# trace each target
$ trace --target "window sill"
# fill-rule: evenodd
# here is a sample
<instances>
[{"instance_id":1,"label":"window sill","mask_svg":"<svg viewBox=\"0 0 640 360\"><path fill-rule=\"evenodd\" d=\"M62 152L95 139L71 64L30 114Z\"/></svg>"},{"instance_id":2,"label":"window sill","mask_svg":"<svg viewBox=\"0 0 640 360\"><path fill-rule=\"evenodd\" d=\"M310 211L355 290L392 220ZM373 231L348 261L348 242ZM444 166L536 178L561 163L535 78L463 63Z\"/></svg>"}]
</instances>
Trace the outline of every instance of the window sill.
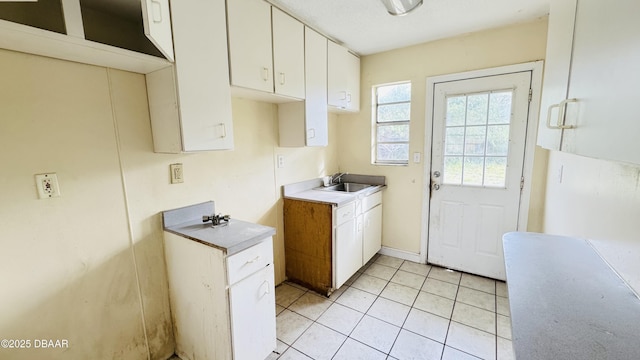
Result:
<instances>
[{"instance_id":1,"label":"window sill","mask_svg":"<svg viewBox=\"0 0 640 360\"><path fill-rule=\"evenodd\" d=\"M398 166L406 167L410 165L407 163L379 163L375 162L371 164L375 166Z\"/></svg>"}]
</instances>

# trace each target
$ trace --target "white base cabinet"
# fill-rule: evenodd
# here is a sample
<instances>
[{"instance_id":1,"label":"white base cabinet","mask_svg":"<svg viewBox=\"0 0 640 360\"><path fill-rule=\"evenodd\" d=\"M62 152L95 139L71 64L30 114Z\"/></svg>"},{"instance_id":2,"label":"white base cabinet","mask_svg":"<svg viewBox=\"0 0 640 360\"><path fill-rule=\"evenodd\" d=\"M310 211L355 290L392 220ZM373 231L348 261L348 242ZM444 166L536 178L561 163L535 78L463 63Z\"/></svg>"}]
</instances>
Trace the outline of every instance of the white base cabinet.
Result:
<instances>
[{"instance_id":1,"label":"white base cabinet","mask_svg":"<svg viewBox=\"0 0 640 360\"><path fill-rule=\"evenodd\" d=\"M335 227L334 232L333 247L334 251L333 256L333 288L338 289L381 249L382 229L382 192L377 192L363 198L333 209Z\"/></svg>"},{"instance_id":2,"label":"white base cabinet","mask_svg":"<svg viewBox=\"0 0 640 360\"><path fill-rule=\"evenodd\" d=\"M369 261L382 248L382 193L380 192L371 195L363 200L363 264Z\"/></svg>"},{"instance_id":3,"label":"white base cabinet","mask_svg":"<svg viewBox=\"0 0 640 360\"><path fill-rule=\"evenodd\" d=\"M273 341L276 337L274 283L274 266L268 266L248 277L231 286L229 290L229 298L231 310L231 322L233 345L233 359L263 359L275 349Z\"/></svg>"},{"instance_id":4,"label":"white base cabinet","mask_svg":"<svg viewBox=\"0 0 640 360\"><path fill-rule=\"evenodd\" d=\"M363 239L362 236L362 216L356 213L356 208L360 206L360 201L358 200L334 209L334 224L336 224L334 231L333 262L333 275L334 273L333 287L336 289L343 285L363 265L362 250Z\"/></svg>"},{"instance_id":5,"label":"white base cabinet","mask_svg":"<svg viewBox=\"0 0 640 360\"><path fill-rule=\"evenodd\" d=\"M176 345L176 353L182 360L223 359L265 359L276 347L275 301L272 238L268 237L257 244L238 253L228 256L223 251L165 231L165 254L169 284L170 300Z\"/></svg>"}]
</instances>

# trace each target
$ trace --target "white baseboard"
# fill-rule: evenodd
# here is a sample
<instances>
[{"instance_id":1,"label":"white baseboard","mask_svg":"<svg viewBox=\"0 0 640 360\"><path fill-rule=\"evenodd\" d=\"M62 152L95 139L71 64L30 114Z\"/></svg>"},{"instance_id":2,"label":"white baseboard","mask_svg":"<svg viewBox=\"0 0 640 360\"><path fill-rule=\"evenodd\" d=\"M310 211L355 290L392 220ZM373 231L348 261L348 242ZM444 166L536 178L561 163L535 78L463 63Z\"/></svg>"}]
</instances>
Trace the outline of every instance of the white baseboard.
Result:
<instances>
[{"instance_id":1,"label":"white baseboard","mask_svg":"<svg viewBox=\"0 0 640 360\"><path fill-rule=\"evenodd\" d=\"M418 263L421 263L421 258L420 254L405 251L386 247L383 246L378 253L382 255L386 255Z\"/></svg>"}]
</instances>

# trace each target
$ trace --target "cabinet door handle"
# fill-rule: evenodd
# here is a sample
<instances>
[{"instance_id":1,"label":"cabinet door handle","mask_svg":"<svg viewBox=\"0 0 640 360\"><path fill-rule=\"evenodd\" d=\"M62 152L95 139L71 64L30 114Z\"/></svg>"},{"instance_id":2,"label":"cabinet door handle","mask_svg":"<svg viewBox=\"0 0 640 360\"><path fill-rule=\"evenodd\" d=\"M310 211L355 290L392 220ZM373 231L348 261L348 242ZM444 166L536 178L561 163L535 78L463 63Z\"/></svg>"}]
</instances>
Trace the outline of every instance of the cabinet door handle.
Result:
<instances>
[{"instance_id":1,"label":"cabinet door handle","mask_svg":"<svg viewBox=\"0 0 640 360\"><path fill-rule=\"evenodd\" d=\"M256 257L252 259L247 261L246 263L248 264L253 263L259 260L262 257L259 255L257 256Z\"/></svg>"},{"instance_id":2,"label":"cabinet door handle","mask_svg":"<svg viewBox=\"0 0 640 360\"><path fill-rule=\"evenodd\" d=\"M347 102L350 103L351 103L352 99L352 97L351 93L347 93Z\"/></svg>"},{"instance_id":3,"label":"cabinet door handle","mask_svg":"<svg viewBox=\"0 0 640 360\"><path fill-rule=\"evenodd\" d=\"M266 289L262 295L264 296L265 295L270 294L271 288L271 286L268 280L265 280L262 284L262 286L266 285Z\"/></svg>"},{"instance_id":4,"label":"cabinet door handle","mask_svg":"<svg viewBox=\"0 0 640 360\"><path fill-rule=\"evenodd\" d=\"M163 21L162 12L162 6L159 0L151 0L152 6L152 17L154 22L156 23L160 23Z\"/></svg>"},{"instance_id":5,"label":"cabinet door handle","mask_svg":"<svg viewBox=\"0 0 640 360\"><path fill-rule=\"evenodd\" d=\"M280 84L283 85L284 85L286 81L285 74L284 72L280 72Z\"/></svg>"},{"instance_id":6,"label":"cabinet door handle","mask_svg":"<svg viewBox=\"0 0 640 360\"><path fill-rule=\"evenodd\" d=\"M267 67L263 67L263 79L264 81L268 81L269 79L269 68Z\"/></svg>"},{"instance_id":7,"label":"cabinet door handle","mask_svg":"<svg viewBox=\"0 0 640 360\"><path fill-rule=\"evenodd\" d=\"M313 128L308 130L308 134L307 138L310 139L311 139L315 138L316 134L314 129Z\"/></svg>"},{"instance_id":8,"label":"cabinet door handle","mask_svg":"<svg viewBox=\"0 0 640 360\"><path fill-rule=\"evenodd\" d=\"M546 126L550 129L571 129L575 128L575 125L563 125L565 117L564 115L567 104L577 102L577 99L566 99L557 104L550 105L548 109ZM553 108L557 108L558 110L557 125L551 125L551 116Z\"/></svg>"},{"instance_id":9,"label":"cabinet door handle","mask_svg":"<svg viewBox=\"0 0 640 360\"><path fill-rule=\"evenodd\" d=\"M221 123L218 125L222 127L222 133L221 138L226 138L227 136L226 125L225 123Z\"/></svg>"}]
</instances>

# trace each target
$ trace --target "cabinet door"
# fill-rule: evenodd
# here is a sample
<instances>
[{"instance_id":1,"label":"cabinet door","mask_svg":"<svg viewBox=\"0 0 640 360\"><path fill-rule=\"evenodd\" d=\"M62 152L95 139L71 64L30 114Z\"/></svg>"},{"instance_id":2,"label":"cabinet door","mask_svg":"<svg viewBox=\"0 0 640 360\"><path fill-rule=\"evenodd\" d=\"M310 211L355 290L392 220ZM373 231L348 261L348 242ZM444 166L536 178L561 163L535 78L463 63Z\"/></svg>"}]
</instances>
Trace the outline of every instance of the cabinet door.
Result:
<instances>
[{"instance_id":1,"label":"cabinet door","mask_svg":"<svg viewBox=\"0 0 640 360\"><path fill-rule=\"evenodd\" d=\"M328 146L328 117L327 94L327 38L309 28L305 28L305 62L306 66L305 75L306 90L305 113L305 133L307 146Z\"/></svg>"},{"instance_id":2,"label":"cabinet door","mask_svg":"<svg viewBox=\"0 0 640 360\"><path fill-rule=\"evenodd\" d=\"M356 56L350 53L348 49L329 40L328 47L328 104L333 107L343 110L352 111L359 111L360 73L360 59Z\"/></svg>"},{"instance_id":3,"label":"cabinet door","mask_svg":"<svg viewBox=\"0 0 640 360\"><path fill-rule=\"evenodd\" d=\"M174 61L173 42L171 23L170 16L169 0L141 0L142 11L144 28L144 32L147 37L162 53L169 61Z\"/></svg>"},{"instance_id":4,"label":"cabinet door","mask_svg":"<svg viewBox=\"0 0 640 360\"><path fill-rule=\"evenodd\" d=\"M228 0L227 4L228 38L231 80L231 85L273 93L274 89L273 78L272 51L271 6L263 0Z\"/></svg>"},{"instance_id":5,"label":"cabinet door","mask_svg":"<svg viewBox=\"0 0 640 360\"><path fill-rule=\"evenodd\" d=\"M300 22L276 8L272 8L273 38L274 76L275 89L275 93L300 99L305 99L305 49L304 26Z\"/></svg>"},{"instance_id":6,"label":"cabinet door","mask_svg":"<svg viewBox=\"0 0 640 360\"><path fill-rule=\"evenodd\" d=\"M362 216L350 219L338 226L336 230L334 252L334 287L338 288L344 284L362 265Z\"/></svg>"},{"instance_id":7,"label":"cabinet door","mask_svg":"<svg viewBox=\"0 0 640 360\"><path fill-rule=\"evenodd\" d=\"M569 81L569 75L571 63L573 36L577 0L563 0L559 1L551 1L548 28L546 56L544 70L544 77L537 145L553 150L560 150L563 129L552 129L546 126L548 116L553 126L557 125L559 107L553 107L549 113L551 105L556 105L567 98Z\"/></svg>"},{"instance_id":8,"label":"cabinet door","mask_svg":"<svg viewBox=\"0 0 640 360\"><path fill-rule=\"evenodd\" d=\"M347 110L355 112L359 111L360 99L360 59L356 56L348 52L346 54L346 59L347 99L347 105L346 103Z\"/></svg>"},{"instance_id":9,"label":"cabinet door","mask_svg":"<svg viewBox=\"0 0 640 360\"><path fill-rule=\"evenodd\" d=\"M226 33L224 10L224 0L189 2L178 1L172 4L171 10L172 14L174 46L176 61L174 68L166 68L147 75L148 94L154 139L154 148L156 152L204 151L233 148L233 132L227 55L225 51Z\"/></svg>"},{"instance_id":10,"label":"cabinet door","mask_svg":"<svg viewBox=\"0 0 640 360\"><path fill-rule=\"evenodd\" d=\"M341 109L346 109L347 105L347 83L346 70L347 64L346 62L348 50L345 48L331 41L328 41L328 105Z\"/></svg>"},{"instance_id":11,"label":"cabinet door","mask_svg":"<svg viewBox=\"0 0 640 360\"><path fill-rule=\"evenodd\" d=\"M609 2L594 0L579 0L576 16L569 94L569 98L576 98L577 102L567 109L576 112L567 115L567 122L574 123L577 128L565 131L562 148L577 154L602 159L628 162L640 164L640 143L637 138L640 133L640 116L637 109L640 98L637 86L640 81L640 26L637 18L640 13L640 2L636 0L620 0Z\"/></svg>"},{"instance_id":12,"label":"cabinet door","mask_svg":"<svg viewBox=\"0 0 640 360\"><path fill-rule=\"evenodd\" d=\"M273 265L270 265L247 278L230 287L229 296L231 315L231 323L233 350L233 359L265 359L276 347L276 328L274 274Z\"/></svg>"},{"instance_id":13,"label":"cabinet door","mask_svg":"<svg viewBox=\"0 0 640 360\"><path fill-rule=\"evenodd\" d=\"M381 232L382 216L382 205L380 204L368 211L364 215L363 253L363 263L368 262L381 248L382 230Z\"/></svg>"}]
</instances>

